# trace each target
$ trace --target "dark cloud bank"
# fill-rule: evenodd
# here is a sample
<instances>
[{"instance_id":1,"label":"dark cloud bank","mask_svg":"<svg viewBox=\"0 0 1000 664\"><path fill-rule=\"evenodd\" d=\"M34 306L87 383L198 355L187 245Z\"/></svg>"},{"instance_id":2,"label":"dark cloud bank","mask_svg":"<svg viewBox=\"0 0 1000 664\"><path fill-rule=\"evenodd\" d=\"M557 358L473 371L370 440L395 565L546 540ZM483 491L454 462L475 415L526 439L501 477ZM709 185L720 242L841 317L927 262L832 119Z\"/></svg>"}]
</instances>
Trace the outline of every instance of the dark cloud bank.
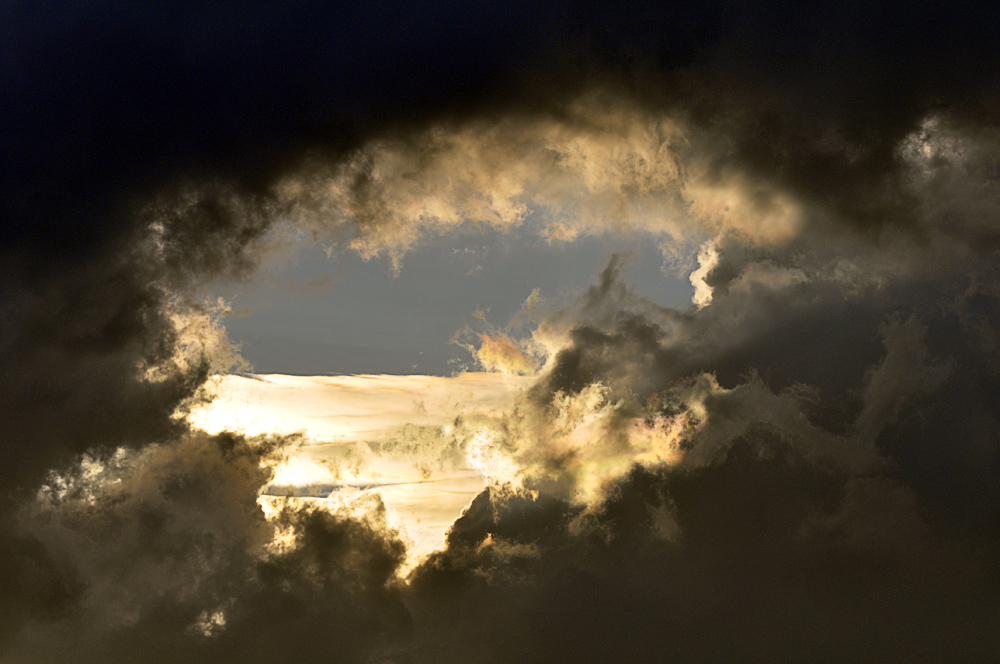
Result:
<instances>
[{"instance_id":1,"label":"dark cloud bank","mask_svg":"<svg viewBox=\"0 0 1000 664\"><path fill-rule=\"evenodd\" d=\"M924 3L912 7L677 3L654 11L638 6L519 3L428 8L278 9L231 4L171 11L157 4L7 3L2 11L2 270L0 306L2 529L0 551L0 660L5 661L483 661L995 661L1000 655L1000 279L997 270L1000 152L1000 77L992 11ZM580 300L547 317L538 329L565 342L506 427L505 451L525 470L523 491L496 485L477 497L452 528L447 547L401 580L405 548L376 504L355 512L289 507L268 517L256 502L274 463L294 441L194 434L172 415L196 402L208 377L233 361L201 288L212 279L249 276L292 204L273 187L307 163L335 168L373 140L420 148L424 130L509 119L563 121L572 102L594 91L646 113L681 119L701 152L703 188L740 186L750 213L765 218L790 199L800 215L794 234L749 240L744 225L713 231L718 262L705 278L714 298L704 309L665 310L621 284L614 261ZM607 446L621 444L616 427L640 417L655 423L690 412L682 463L636 465L589 502L574 500L575 453L545 444L553 407L597 381L620 416L607 425ZM382 200L362 169L349 190L354 210L376 210ZM379 215L359 215L348 236L380 238Z\"/></svg>"}]
</instances>

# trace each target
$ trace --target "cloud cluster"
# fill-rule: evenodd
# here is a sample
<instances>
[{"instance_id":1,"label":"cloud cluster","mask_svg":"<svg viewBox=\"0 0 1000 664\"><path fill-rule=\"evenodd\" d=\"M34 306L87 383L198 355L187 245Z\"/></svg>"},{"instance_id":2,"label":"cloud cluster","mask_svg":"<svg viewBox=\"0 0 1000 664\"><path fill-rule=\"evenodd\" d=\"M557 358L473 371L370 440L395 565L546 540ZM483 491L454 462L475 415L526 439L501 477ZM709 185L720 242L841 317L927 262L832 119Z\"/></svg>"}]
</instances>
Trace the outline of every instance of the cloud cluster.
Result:
<instances>
[{"instance_id":1,"label":"cloud cluster","mask_svg":"<svg viewBox=\"0 0 1000 664\"><path fill-rule=\"evenodd\" d=\"M6 661L270 661L281 658L408 662L675 660L995 660L1000 654L1000 374L998 240L998 54L994 10L984 7L674 3L654 10L611 3L512 3L497 11L469 7L387 12L378 8L195 8L171 14L138 3L47 7L11 3L3 8L0 177L0 660ZM533 222L554 243L586 234L641 232L671 256L701 248L693 307L669 310L622 283L618 258L578 300L542 314L530 338L484 337L483 366L520 374L539 357L538 376L519 404L453 438L415 427L386 445L423 461L461 453L491 481L451 528L445 547L402 580L406 548L379 501L336 507L260 499L288 440L193 432L183 416L205 396L208 378L239 360L218 322L225 308L203 297L214 280L246 278L275 246L302 237L401 259L408 247L471 222L504 228Z\"/></svg>"},{"instance_id":2,"label":"cloud cluster","mask_svg":"<svg viewBox=\"0 0 1000 664\"><path fill-rule=\"evenodd\" d=\"M511 424L494 435L492 467L508 472L474 500L448 533L448 546L413 572L408 591L417 621L417 649L428 661L600 661L620 657L651 660L669 653L683 662L751 658L775 661L929 658L988 659L998 654L995 556L998 549L997 414L992 396L998 375L978 331L962 321L968 306L989 317L1000 303L963 279L918 284L907 279L857 292L850 283L811 276L722 290L708 305L682 312L658 309L617 282L614 261L583 299L549 320L549 337L561 331L563 342ZM653 429L663 436L654 456L637 432ZM762 262L749 261L727 280L732 284L757 268Z\"/></svg>"},{"instance_id":3,"label":"cloud cluster","mask_svg":"<svg viewBox=\"0 0 1000 664\"><path fill-rule=\"evenodd\" d=\"M385 524L384 508L378 502L357 510L334 511L291 502L279 503L268 517L257 499L272 475L272 468L290 441L277 438L246 439L229 434L212 437L197 433L171 443L149 446L135 453L122 449L108 457L89 456L68 472L53 475L19 517L19 531L46 550L51 567L65 575L62 613L45 616L14 640L7 655L13 661L216 661L235 657L257 661L286 656L325 657L334 651L337 661L349 661L388 646L407 634L409 618L400 600L395 572L404 558L405 546ZM5 603L19 599L6 595Z\"/></svg>"},{"instance_id":4,"label":"cloud cluster","mask_svg":"<svg viewBox=\"0 0 1000 664\"><path fill-rule=\"evenodd\" d=\"M820 470L796 457L768 431L752 431L735 442L724 460L702 468L637 467L609 487L607 499L590 511L550 496L504 498L485 493L474 501L449 534L449 547L415 572L410 588L417 611L419 648L427 661L605 661L610 658L656 658L668 653L684 662L750 657L787 662L816 657L824 661L848 661L859 655L891 659L954 657L972 660L996 656L995 609L979 590L993 587L985 558L933 543L910 491L889 479L845 477Z\"/></svg>"}]
</instances>

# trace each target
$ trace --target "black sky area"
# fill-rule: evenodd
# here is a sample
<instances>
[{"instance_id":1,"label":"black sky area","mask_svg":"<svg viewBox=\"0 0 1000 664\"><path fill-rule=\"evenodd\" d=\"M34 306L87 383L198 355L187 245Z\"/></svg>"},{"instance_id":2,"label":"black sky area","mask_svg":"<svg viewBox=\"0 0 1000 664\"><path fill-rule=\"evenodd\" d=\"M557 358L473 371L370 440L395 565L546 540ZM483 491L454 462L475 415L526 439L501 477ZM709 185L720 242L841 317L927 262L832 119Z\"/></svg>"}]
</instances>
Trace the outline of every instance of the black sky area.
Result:
<instances>
[{"instance_id":1,"label":"black sky area","mask_svg":"<svg viewBox=\"0 0 1000 664\"><path fill-rule=\"evenodd\" d=\"M3 2L0 22L0 662L495 662L724 661L803 662L999 661L1000 655L1000 14L987 3L565 2L419 3ZM235 366L205 291L217 283L247 283L280 251L274 238L294 227L307 240L348 253L363 239L381 258L404 255L398 280L408 280L405 255L455 241L422 216L403 228L387 222L398 203L366 160L375 146L420 165L400 181L417 183L442 152L427 139L506 126L513 137L556 126L559 136L630 140L626 126L664 117L685 129L671 205L704 222L718 261L704 276L712 301L703 307L650 300L628 285L620 256L612 258L589 289L541 314L536 328L563 343L498 429L498 450L523 471L523 487L491 484L458 516L442 549L405 571L407 545L378 504L366 515L289 502L267 517L256 502L295 437L205 434L176 416L209 399L210 378ZM577 499L592 455L621 454L634 423L681 422L682 463L636 462L588 502ZM587 451L560 448L559 409L600 383L608 414L600 439ZM327 228L322 196L281 188L328 172L352 174L338 194L355 214ZM797 210L793 232L768 235L753 223ZM740 192L749 223L711 196ZM644 195L639 178L614 190L623 197ZM631 118L604 130L602 118Z\"/></svg>"}]
</instances>

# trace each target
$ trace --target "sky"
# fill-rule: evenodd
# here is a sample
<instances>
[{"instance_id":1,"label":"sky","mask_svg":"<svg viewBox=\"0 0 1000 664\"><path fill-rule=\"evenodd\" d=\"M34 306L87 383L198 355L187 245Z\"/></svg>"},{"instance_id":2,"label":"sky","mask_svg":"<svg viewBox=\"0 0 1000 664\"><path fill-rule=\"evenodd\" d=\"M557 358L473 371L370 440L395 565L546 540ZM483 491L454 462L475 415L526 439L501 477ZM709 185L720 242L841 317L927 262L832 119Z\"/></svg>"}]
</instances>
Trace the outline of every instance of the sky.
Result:
<instances>
[{"instance_id":1,"label":"sky","mask_svg":"<svg viewBox=\"0 0 1000 664\"><path fill-rule=\"evenodd\" d=\"M613 254L628 255L627 279L665 304L685 306L694 292L686 271L681 272L673 256L667 264L654 238L634 235L589 237L570 243L551 244L528 228L504 233L490 228L467 229L425 241L406 255L397 275L389 258L365 259L350 251L329 252L321 244L301 243L246 282L220 284L211 292L233 310L225 322L227 333L256 372L302 374L371 373L448 375L477 366L461 332L486 323L504 327L533 293L559 302L586 288ZM682 258L693 264L696 251Z\"/></svg>"},{"instance_id":2,"label":"sky","mask_svg":"<svg viewBox=\"0 0 1000 664\"><path fill-rule=\"evenodd\" d=\"M485 4L5 2L0 14L0 512L0 662L447 662L996 661L1000 656L1000 66L995 9L950 3L511 2Z\"/></svg>"}]
</instances>

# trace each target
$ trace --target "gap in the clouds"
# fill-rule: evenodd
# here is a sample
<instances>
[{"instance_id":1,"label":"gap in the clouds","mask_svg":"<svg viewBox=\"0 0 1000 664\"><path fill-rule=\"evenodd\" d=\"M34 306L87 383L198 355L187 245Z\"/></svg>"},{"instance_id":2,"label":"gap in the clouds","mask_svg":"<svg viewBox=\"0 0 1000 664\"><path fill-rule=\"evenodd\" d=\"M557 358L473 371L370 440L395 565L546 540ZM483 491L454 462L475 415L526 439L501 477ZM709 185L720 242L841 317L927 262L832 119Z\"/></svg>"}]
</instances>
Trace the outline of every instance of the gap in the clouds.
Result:
<instances>
[{"instance_id":1,"label":"gap in the clouds","mask_svg":"<svg viewBox=\"0 0 1000 664\"><path fill-rule=\"evenodd\" d=\"M187 418L191 424L212 434L227 430L252 435L301 433L301 445L290 448L288 457L276 467L272 482L263 490L265 505L290 496L303 500L325 500L330 507L348 504L362 496L377 495L387 508L390 521L408 540L411 563L443 545L445 533L467 504L484 488L486 480L480 468L464 453L464 441L472 432L499 419L512 407L516 395L532 378L479 372L448 377L411 375L317 376L264 375L219 377L215 383L216 399L196 406Z\"/></svg>"},{"instance_id":2,"label":"gap in the clouds","mask_svg":"<svg viewBox=\"0 0 1000 664\"><path fill-rule=\"evenodd\" d=\"M570 302L594 282L614 254L621 256L622 277L644 296L666 306L689 307L693 290L687 274L693 268L696 247L690 247L666 267L660 239L646 234L620 233L549 242L535 224L504 232L490 227L468 225L447 234L428 236L404 254L398 275L388 256L365 260L354 251L304 241L290 252L273 254L253 281L218 290L236 313L224 320L229 335L253 367L254 376L223 375L216 384L216 399L195 409L189 420L207 431L235 430L249 434L301 432L304 442L279 466L262 502L288 495L340 505L364 495L377 494L388 510L390 522L408 540L408 566L443 545L448 528L487 483L481 468L461 451L453 459L444 452L463 449L465 438L502 417L533 377L480 372L467 348L453 341L460 329L504 328L535 289L553 307ZM515 329L512 335L527 336L531 329Z\"/></svg>"},{"instance_id":3,"label":"gap in the clouds","mask_svg":"<svg viewBox=\"0 0 1000 664\"><path fill-rule=\"evenodd\" d=\"M339 374L402 374L449 375L475 366L468 352L451 341L458 330L475 322L474 314L481 310L492 325L504 326L535 288L548 300L560 302L590 285L613 253L628 253L623 277L651 299L668 306L685 307L690 302L692 287L683 271L663 269L664 261L657 239L647 235L621 234L582 237L570 242L548 242L527 227L507 232L479 226L425 239L403 257L401 273L395 277L388 257L365 260L349 249L335 250L328 256L322 245L305 243L286 261L268 270L249 283L220 291L238 313L227 318L226 328L256 372L308 375Z\"/></svg>"}]
</instances>

